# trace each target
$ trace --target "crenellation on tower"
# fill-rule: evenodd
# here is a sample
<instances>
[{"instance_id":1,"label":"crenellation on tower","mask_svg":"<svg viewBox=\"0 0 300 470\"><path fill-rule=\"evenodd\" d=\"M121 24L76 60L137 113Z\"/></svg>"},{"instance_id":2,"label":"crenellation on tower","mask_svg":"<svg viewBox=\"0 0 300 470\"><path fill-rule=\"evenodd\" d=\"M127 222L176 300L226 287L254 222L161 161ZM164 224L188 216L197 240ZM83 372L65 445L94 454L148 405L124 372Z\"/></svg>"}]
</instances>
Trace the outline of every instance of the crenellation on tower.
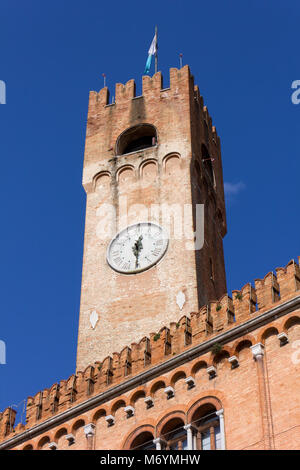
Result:
<instances>
[{"instance_id":1,"label":"crenellation on tower","mask_svg":"<svg viewBox=\"0 0 300 470\"><path fill-rule=\"evenodd\" d=\"M147 75L142 77L142 96L146 99L160 99L160 94L163 88L163 78L161 72L157 72L157 73L152 76L154 77L151 77Z\"/></svg>"},{"instance_id":2,"label":"crenellation on tower","mask_svg":"<svg viewBox=\"0 0 300 470\"><path fill-rule=\"evenodd\" d=\"M126 102L136 97L136 86L135 82L132 78L124 85L118 82L115 86L115 104L117 105L120 103Z\"/></svg>"},{"instance_id":3,"label":"crenellation on tower","mask_svg":"<svg viewBox=\"0 0 300 470\"><path fill-rule=\"evenodd\" d=\"M255 289L252 287L251 283L247 283L241 290L236 290L232 291L232 298L234 309L235 314L238 322L242 322L248 319L250 314L254 314L257 310L257 298Z\"/></svg>"},{"instance_id":4,"label":"crenellation on tower","mask_svg":"<svg viewBox=\"0 0 300 470\"><path fill-rule=\"evenodd\" d=\"M280 300L280 290L276 275L272 272L268 272L263 279L255 279L255 289L256 291L258 308L261 310L274 301Z\"/></svg>"}]
</instances>

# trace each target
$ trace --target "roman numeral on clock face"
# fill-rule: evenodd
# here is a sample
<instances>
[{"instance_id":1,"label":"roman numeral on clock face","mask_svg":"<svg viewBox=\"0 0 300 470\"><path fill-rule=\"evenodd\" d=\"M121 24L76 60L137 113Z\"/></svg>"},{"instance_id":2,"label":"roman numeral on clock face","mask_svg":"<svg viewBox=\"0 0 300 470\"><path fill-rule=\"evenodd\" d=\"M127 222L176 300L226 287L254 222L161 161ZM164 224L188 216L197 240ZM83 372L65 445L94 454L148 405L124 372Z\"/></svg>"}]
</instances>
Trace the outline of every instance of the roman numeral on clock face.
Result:
<instances>
[{"instance_id":1,"label":"roman numeral on clock face","mask_svg":"<svg viewBox=\"0 0 300 470\"><path fill-rule=\"evenodd\" d=\"M130 264L131 263L127 262L122 265L122 269L128 271L130 268Z\"/></svg>"}]
</instances>

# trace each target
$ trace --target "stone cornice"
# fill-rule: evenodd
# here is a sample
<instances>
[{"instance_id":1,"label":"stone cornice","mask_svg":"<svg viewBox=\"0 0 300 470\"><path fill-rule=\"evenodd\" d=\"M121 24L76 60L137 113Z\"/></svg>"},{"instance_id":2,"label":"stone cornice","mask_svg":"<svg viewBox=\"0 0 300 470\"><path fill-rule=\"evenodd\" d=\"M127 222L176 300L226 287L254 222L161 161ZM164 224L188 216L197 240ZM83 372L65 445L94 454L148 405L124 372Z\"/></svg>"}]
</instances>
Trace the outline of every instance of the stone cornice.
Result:
<instances>
[{"instance_id":1,"label":"stone cornice","mask_svg":"<svg viewBox=\"0 0 300 470\"><path fill-rule=\"evenodd\" d=\"M148 369L121 383L116 385L101 393L86 400L59 414L36 425L1 443L0 444L0 450L12 448L48 430L49 429L92 409L156 377L164 374L169 371L210 351L214 343L219 343L224 344L240 337L268 323L273 320L289 313L300 307L300 295L299 295L245 322L219 334L210 339L199 344L163 362Z\"/></svg>"}]
</instances>

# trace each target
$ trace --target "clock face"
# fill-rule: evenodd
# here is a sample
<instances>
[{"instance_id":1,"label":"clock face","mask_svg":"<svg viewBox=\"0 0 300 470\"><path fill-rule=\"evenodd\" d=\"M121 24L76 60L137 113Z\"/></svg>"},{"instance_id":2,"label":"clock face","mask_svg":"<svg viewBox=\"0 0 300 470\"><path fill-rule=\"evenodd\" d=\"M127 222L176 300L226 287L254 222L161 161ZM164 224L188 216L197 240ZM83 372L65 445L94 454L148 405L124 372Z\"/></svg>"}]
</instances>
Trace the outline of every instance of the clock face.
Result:
<instances>
[{"instance_id":1,"label":"clock face","mask_svg":"<svg viewBox=\"0 0 300 470\"><path fill-rule=\"evenodd\" d=\"M144 222L132 225L126 228L117 234L110 243L107 252L107 261L111 268L121 273L128 274L137 273L148 269L154 265L162 258L166 251L168 246L168 238L166 232L157 224L149 222Z\"/></svg>"}]
</instances>

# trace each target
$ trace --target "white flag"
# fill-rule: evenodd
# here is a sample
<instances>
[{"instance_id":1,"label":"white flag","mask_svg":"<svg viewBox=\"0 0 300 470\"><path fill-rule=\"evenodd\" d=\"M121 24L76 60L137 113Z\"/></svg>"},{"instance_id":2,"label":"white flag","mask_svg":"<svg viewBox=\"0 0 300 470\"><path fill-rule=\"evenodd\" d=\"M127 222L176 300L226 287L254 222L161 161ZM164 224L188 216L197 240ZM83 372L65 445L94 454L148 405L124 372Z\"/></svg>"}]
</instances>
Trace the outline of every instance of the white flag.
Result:
<instances>
[{"instance_id":1,"label":"white flag","mask_svg":"<svg viewBox=\"0 0 300 470\"><path fill-rule=\"evenodd\" d=\"M146 64L144 73L148 75L151 67L152 56L156 56L157 58L157 29L151 44L148 52L148 56Z\"/></svg>"},{"instance_id":2,"label":"white flag","mask_svg":"<svg viewBox=\"0 0 300 470\"><path fill-rule=\"evenodd\" d=\"M156 34L155 34L152 42L148 52L149 55L155 55L155 54L157 51L157 45Z\"/></svg>"}]
</instances>

